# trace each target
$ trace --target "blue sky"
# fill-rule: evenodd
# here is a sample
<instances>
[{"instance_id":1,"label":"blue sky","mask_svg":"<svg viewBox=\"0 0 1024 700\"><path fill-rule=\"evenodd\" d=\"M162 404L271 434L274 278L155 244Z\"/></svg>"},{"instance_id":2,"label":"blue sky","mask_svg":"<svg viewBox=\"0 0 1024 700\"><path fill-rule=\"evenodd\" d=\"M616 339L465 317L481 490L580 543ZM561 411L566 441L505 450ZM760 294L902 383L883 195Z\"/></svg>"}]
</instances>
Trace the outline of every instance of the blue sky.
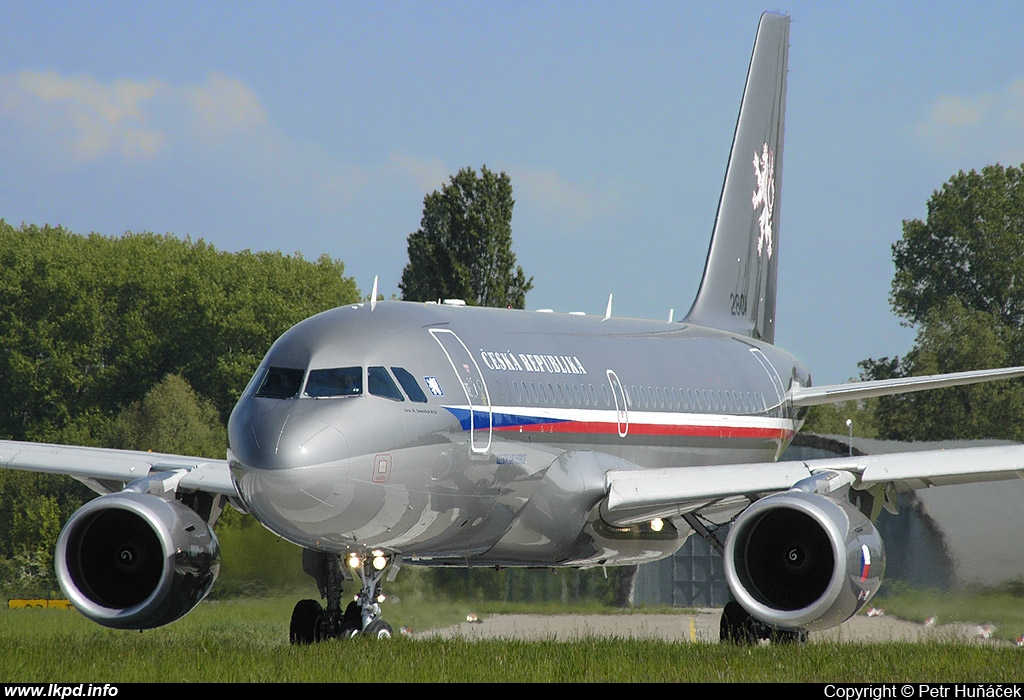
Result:
<instances>
[{"instance_id":1,"label":"blue sky","mask_svg":"<svg viewBox=\"0 0 1024 700\"><path fill-rule=\"evenodd\" d=\"M9 0L0 6L0 217L11 223L58 224L77 232L151 231L205 239L223 250L278 250L341 259L365 294L378 274L383 294L397 293L409 234L419 227L423 198L464 166L509 172L516 197L512 236L519 263L535 281L527 306L601 314L614 292L614 315L664 319L687 311L701 275L758 16L765 9L782 9L793 17L782 199L777 343L803 359L820 385L855 377L859 359L906 353L914 338L890 310L891 245L901 236L903 218L925 218L927 199L956 171L1024 162L1024 3L791 2L783 9L750 2L210 2L206 3L28 2Z\"/></svg>"}]
</instances>

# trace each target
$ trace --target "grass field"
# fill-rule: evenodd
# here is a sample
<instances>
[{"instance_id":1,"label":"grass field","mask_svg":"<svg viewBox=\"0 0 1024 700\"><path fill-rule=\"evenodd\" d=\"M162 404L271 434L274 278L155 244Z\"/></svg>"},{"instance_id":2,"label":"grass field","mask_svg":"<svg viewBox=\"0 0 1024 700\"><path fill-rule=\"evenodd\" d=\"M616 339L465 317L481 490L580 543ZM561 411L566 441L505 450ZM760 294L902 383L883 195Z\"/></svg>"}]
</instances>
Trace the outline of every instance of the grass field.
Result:
<instances>
[{"instance_id":1,"label":"grass field","mask_svg":"<svg viewBox=\"0 0 1024 700\"><path fill-rule=\"evenodd\" d=\"M287 625L294 596L253 600L208 601L176 624L146 632L120 632L95 626L73 610L0 610L0 679L9 682L75 682L98 683L157 682L654 682L1003 682L1024 680L1024 650L1011 646L941 643L818 644L745 648L706 643L677 643L598 638L574 642L419 640L398 637L388 642L359 639L301 647L287 644ZM408 625L420 629L449 624L465 617L466 606L455 604L409 605L398 603L387 614L396 627Z\"/></svg>"},{"instance_id":2,"label":"grass field","mask_svg":"<svg viewBox=\"0 0 1024 700\"><path fill-rule=\"evenodd\" d=\"M929 618L936 618L943 624L952 622L991 623L995 625L994 638L1011 641L1024 633L1024 583L1018 580L1009 585L994 589L954 592L909 590L897 583L887 585L882 594L872 601L872 605L882 607L901 619L920 623Z\"/></svg>"}]
</instances>

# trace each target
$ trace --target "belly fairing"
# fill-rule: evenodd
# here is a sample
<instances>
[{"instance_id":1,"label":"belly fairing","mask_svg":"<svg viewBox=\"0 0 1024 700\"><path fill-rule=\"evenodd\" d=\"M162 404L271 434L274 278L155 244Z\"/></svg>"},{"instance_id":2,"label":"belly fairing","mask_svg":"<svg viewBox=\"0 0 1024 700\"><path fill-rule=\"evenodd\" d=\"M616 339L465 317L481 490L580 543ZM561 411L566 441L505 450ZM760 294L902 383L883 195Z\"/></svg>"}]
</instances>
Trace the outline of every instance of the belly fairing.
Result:
<instances>
[{"instance_id":1,"label":"belly fairing","mask_svg":"<svg viewBox=\"0 0 1024 700\"><path fill-rule=\"evenodd\" d=\"M329 464L285 469L253 469L236 462L232 467L241 496L255 517L277 534L304 547L343 552L353 548L384 548L411 556L463 556L483 553L506 532L534 493L553 457L550 449L519 449L515 461L491 454L484 457L469 456L467 444L446 442L402 448L385 453L370 453Z\"/></svg>"}]
</instances>

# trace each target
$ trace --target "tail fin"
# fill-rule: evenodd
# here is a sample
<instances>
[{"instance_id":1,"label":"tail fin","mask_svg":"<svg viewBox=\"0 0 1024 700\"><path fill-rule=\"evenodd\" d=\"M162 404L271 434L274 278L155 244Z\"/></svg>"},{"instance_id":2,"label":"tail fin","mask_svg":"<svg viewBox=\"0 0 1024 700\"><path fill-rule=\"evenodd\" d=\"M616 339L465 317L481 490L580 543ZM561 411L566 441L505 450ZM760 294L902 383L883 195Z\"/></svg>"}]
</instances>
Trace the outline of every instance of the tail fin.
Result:
<instances>
[{"instance_id":1,"label":"tail fin","mask_svg":"<svg viewBox=\"0 0 1024 700\"><path fill-rule=\"evenodd\" d=\"M684 321L740 333L769 342L774 342L777 267L785 103L790 18L784 15L765 13L760 20L703 277L697 296Z\"/></svg>"}]
</instances>

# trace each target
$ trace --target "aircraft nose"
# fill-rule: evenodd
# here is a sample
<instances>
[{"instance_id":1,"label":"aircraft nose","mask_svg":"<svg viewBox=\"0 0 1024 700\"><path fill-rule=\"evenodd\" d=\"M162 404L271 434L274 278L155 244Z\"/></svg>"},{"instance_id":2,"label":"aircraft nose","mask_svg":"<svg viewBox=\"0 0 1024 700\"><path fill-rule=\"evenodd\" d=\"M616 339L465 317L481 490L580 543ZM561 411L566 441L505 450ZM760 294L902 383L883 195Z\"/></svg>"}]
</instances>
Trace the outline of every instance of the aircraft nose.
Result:
<instances>
[{"instance_id":1,"label":"aircraft nose","mask_svg":"<svg viewBox=\"0 0 1024 700\"><path fill-rule=\"evenodd\" d=\"M234 412L228 428L231 448L237 460L249 468L277 470L322 464L344 458L347 453L347 444L343 432L334 424L314 415L303 402L272 399L264 399L257 401L249 400L249 405Z\"/></svg>"}]
</instances>

